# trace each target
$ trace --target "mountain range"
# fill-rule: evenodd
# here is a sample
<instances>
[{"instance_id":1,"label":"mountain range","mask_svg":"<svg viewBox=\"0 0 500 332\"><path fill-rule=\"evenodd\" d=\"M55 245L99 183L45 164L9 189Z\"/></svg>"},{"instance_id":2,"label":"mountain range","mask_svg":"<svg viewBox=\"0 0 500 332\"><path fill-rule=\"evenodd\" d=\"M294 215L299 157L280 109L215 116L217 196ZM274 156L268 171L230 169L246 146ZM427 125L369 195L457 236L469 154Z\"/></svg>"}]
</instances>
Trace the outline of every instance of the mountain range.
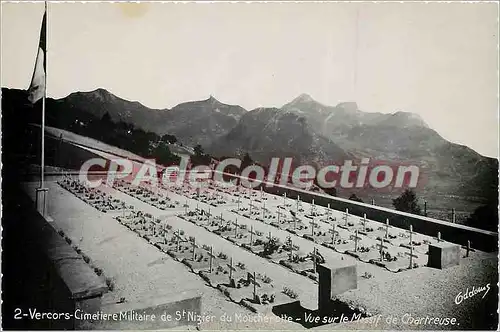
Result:
<instances>
[{"instance_id":1,"label":"mountain range","mask_svg":"<svg viewBox=\"0 0 500 332\"><path fill-rule=\"evenodd\" d=\"M426 180L425 187L419 190L435 195L462 196L488 199L498 195L498 160L481 155L466 146L449 142L428 126L419 115L407 112L398 112L390 114L363 112L355 102L346 102L333 106L323 105L305 93L279 108L273 107L247 110L237 105L224 104L211 96L205 100L182 103L170 109L151 109L136 101L127 101L103 89L88 92L75 92L62 99L47 99L47 113L56 118L74 117L77 113L83 119L86 113L100 120L107 112L113 121L132 124L136 127L162 135L167 134L175 135L179 141L188 146L202 145L207 152L214 156L241 156L246 152L255 160L266 165L271 157L294 157L295 162L321 164L368 157L379 162L418 164ZM4 96L16 90L3 89Z\"/></svg>"}]
</instances>

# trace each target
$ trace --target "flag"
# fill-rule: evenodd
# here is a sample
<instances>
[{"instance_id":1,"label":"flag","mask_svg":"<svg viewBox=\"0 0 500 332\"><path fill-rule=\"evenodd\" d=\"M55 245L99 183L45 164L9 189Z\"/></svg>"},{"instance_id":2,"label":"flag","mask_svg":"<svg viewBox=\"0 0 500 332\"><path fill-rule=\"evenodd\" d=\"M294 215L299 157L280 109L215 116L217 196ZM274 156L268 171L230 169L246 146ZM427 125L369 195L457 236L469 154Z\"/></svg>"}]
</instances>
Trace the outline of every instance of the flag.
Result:
<instances>
[{"instance_id":1,"label":"flag","mask_svg":"<svg viewBox=\"0 0 500 332\"><path fill-rule=\"evenodd\" d=\"M36 59L34 71L28 91L29 95L28 99L31 103L35 103L44 96L45 90L46 61L46 10L45 10L42 22L38 51Z\"/></svg>"}]
</instances>

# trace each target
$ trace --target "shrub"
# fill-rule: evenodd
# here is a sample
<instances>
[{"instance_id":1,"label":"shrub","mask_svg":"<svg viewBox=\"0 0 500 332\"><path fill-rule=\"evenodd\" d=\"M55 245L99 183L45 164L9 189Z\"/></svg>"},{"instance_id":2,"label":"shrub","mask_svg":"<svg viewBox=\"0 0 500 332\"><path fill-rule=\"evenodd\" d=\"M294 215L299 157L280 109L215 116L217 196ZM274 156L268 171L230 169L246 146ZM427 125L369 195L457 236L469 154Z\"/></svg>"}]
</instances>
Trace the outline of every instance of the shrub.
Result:
<instances>
[{"instance_id":1,"label":"shrub","mask_svg":"<svg viewBox=\"0 0 500 332\"><path fill-rule=\"evenodd\" d=\"M114 289L114 283L112 279L108 277L108 278L105 279L106 283L108 287L109 291L113 291Z\"/></svg>"},{"instance_id":2,"label":"shrub","mask_svg":"<svg viewBox=\"0 0 500 332\"><path fill-rule=\"evenodd\" d=\"M260 279L263 281L263 282L268 284L272 282L272 280L269 276L265 275Z\"/></svg>"},{"instance_id":3,"label":"shrub","mask_svg":"<svg viewBox=\"0 0 500 332\"><path fill-rule=\"evenodd\" d=\"M286 295L293 299L295 299L299 296L298 295L295 291L288 287L284 287L282 292Z\"/></svg>"}]
</instances>

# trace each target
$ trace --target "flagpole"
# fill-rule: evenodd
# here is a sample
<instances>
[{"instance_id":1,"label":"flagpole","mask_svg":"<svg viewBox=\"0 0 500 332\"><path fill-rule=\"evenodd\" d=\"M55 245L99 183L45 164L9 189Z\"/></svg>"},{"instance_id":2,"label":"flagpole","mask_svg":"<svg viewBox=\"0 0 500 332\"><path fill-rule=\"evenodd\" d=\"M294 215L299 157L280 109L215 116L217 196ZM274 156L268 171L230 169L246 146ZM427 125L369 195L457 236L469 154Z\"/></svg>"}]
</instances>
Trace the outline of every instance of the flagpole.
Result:
<instances>
[{"instance_id":1,"label":"flagpole","mask_svg":"<svg viewBox=\"0 0 500 332\"><path fill-rule=\"evenodd\" d=\"M45 67L44 80L44 91L42 99L42 111L41 134L41 179L40 188L43 189L44 187L44 178L45 156L45 107L46 95L47 71ZM45 45L45 55L44 53L45 60L46 64L47 52L47 48ZM45 16L47 13L47 1L45 1ZM47 34L46 29L44 34ZM46 22L48 21L46 16Z\"/></svg>"}]
</instances>

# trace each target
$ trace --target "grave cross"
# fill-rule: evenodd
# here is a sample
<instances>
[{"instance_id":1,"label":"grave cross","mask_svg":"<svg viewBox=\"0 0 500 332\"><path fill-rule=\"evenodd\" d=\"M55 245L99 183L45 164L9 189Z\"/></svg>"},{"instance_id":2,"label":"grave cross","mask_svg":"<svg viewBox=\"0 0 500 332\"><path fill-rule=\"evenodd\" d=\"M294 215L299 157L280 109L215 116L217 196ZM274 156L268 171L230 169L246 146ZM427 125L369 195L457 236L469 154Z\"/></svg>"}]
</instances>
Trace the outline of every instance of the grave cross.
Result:
<instances>
[{"instance_id":1,"label":"grave cross","mask_svg":"<svg viewBox=\"0 0 500 332\"><path fill-rule=\"evenodd\" d=\"M312 200L311 209L310 213L312 217L315 210L315 203L313 198Z\"/></svg>"},{"instance_id":2,"label":"grave cross","mask_svg":"<svg viewBox=\"0 0 500 332\"><path fill-rule=\"evenodd\" d=\"M312 236L314 236L314 230L317 225L318 225L314 220L313 218L313 221L309 222L311 226L312 234L311 232Z\"/></svg>"},{"instance_id":3,"label":"grave cross","mask_svg":"<svg viewBox=\"0 0 500 332\"><path fill-rule=\"evenodd\" d=\"M262 206L262 219L264 222L265 216L265 201L263 201Z\"/></svg>"},{"instance_id":4,"label":"grave cross","mask_svg":"<svg viewBox=\"0 0 500 332\"><path fill-rule=\"evenodd\" d=\"M252 213L252 206L253 208L252 200L252 196L249 196L249 214L251 217Z\"/></svg>"},{"instance_id":5,"label":"grave cross","mask_svg":"<svg viewBox=\"0 0 500 332\"><path fill-rule=\"evenodd\" d=\"M413 234L413 229L412 225L410 225L409 232L410 237L409 238L409 243L412 247L413 246L413 242L412 238Z\"/></svg>"},{"instance_id":6,"label":"grave cross","mask_svg":"<svg viewBox=\"0 0 500 332\"><path fill-rule=\"evenodd\" d=\"M441 236L441 232L438 232L437 235L436 239L439 243L440 242L442 241Z\"/></svg>"},{"instance_id":7,"label":"grave cross","mask_svg":"<svg viewBox=\"0 0 500 332\"><path fill-rule=\"evenodd\" d=\"M216 257L213 254L213 248L214 247L210 246L210 251L208 252L209 258L209 270L210 274L212 272L213 260Z\"/></svg>"},{"instance_id":8,"label":"grave cross","mask_svg":"<svg viewBox=\"0 0 500 332\"><path fill-rule=\"evenodd\" d=\"M355 242L355 247L354 251L357 252L358 246L358 241L361 240L361 237L358 236L358 230L355 230L354 240Z\"/></svg>"},{"instance_id":9,"label":"grave cross","mask_svg":"<svg viewBox=\"0 0 500 332\"><path fill-rule=\"evenodd\" d=\"M300 199L300 195L297 195L296 208L296 212L298 215L299 209Z\"/></svg>"},{"instance_id":10,"label":"grave cross","mask_svg":"<svg viewBox=\"0 0 500 332\"><path fill-rule=\"evenodd\" d=\"M235 226L235 237L237 236L238 228L238 224L237 217L234 222L231 224Z\"/></svg>"},{"instance_id":11,"label":"grave cross","mask_svg":"<svg viewBox=\"0 0 500 332\"><path fill-rule=\"evenodd\" d=\"M471 244L470 240L467 241L466 252L466 256L464 257L469 257L469 254L471 250Z\"/></svg>"},{"instance_id":12,"label":"grave cross","mask_svg":"<svg viewBox=\"0 0 500 332\"><path fill-rule=\"evenodd\" d=\"M181 237L180 233L180 229L178 229L177 232L174 233L175 238L176 236L177 242L176 247L176 251L179 251L180 247L180 241L184 241L185 240Z\"/></svg>"},{"instance_id":13,"label":"grave cross","mask_svg":"<svg viewBox=\"0 0 500 332\"><path fill-rule=\"evenodd\" d=\"M289 260L291 261L293 257L293 244L292 240L290 236L288 236L287 239L286 243L289 247L289 252L290 252L289 256Z\"/></svg>"},{"instance_id":14,"label":"grave cross","mask_svg":"<svg viewBox=\"0 0 500 332\"><path fill-rule=\"evenodd\" d=\"M192 242L193 250L192 248L193 252L193 255L192 260L194 261L196 258L196 248L200 247L196 244L196 241L194 237Z\"/></svg>"},{"instance_id":15,"label":"grave cross","mask_svg":"<svg viewBox=\"0 0 500 332\"><path fill-rule=\"evenodd\" d=\"M314 246L313 253L313 259L314 273L318 272L317 271L317 262L318 258L317 257L317 253L318 253L316 248Z\"/></svg>"},{"instance_id":16,"label":"grave cross","mask_svg":"<svg viewBox=\"0 0 500 332\"><path fill-rule=\"evenodd\" d=\"M330 203L328 203L326 212L327 216L327 220L330 219L331 212L330 207Z\"/></svg>"},{"instance_id":17,"label":"grave cross","mask_svg":"<svg viewBox=\"0 0 500 332\"><path fill-rule=\"evenodd\" d=\"M250 232L250 246L254 245L253 244L253 235L256 234L253 230L253 226L251 226L250 230L249 234Z\"/></svg>"},{"instance_id":18,"label":"grave cross","mask_svg":"<svg viewBox=\"0 0 500 332\"><path fill-rule=\"evenodd\" d=\"M408 268L412 269L413 267L413 258L417 258L417 255L414 255L413 252L413 245L411 244L409 248L410 252L404 253L409 256L410 260L410 267Z\"/></svg>"},{"instance_id":19,"label":"grave cross","mask_svg":"<svg viewBox=\"0 0 500 332\"><path fill-rule=\"evenodd\" d=\"M336 236L338 235L338 231L337 233L336 228L335 222L336 221L332 222L332 227L330 231L330 232L332 235L332 245L335 245Z\"/></svg>"},{"instance_id":20,"label":"grave cross","mask_svg":"<svg viewBox=\"0 0 500 332\"><path fill-rule=\"evenodd\" d=\"M380 244L377 244L377 248L381 249L380 250L380 261L384 261L383 260L384 249L388 249L388 247L384 245L383 239L384 238L380 237Z\"/></svg>"},{"instance_id":21,"label":"grave cross","mask_svg":"<svg viewBox=\"0 0 500 332\"><path fill-rule=\"evenodd\" d=\"M349 212L347 207L344 215L345 225L346 227L348 224L348 220Z\"/></svg>"},{"instance_id":22,"label":"grave cross","mask_svg":"<svg viewBox=\"0 0 500 332\"><path fill-rule=\"evenodd\" d=\"M231 256L229 264L227 264L227 265L229 269L229 282L231 283L233 271L237 270L233 267L233 259Z\"/></svg>"},{"instance_id":23,"label":"grave cross","mask_svg":"<svg viewBox=\"0 0 500 332\"><path fill-rule=\"evenodd\" d=\"M267 237L268 241L270 242L272 239L272 234L270 231Z\"/></svg>"},{"instance_id":24,"label":"grave cross","mask_svg":"<svg viewBox=\"0 0 500 332\"><path fill-rule=\"evenodd\" d=\"M366 224L367 220L366 217L366 213L365 213L362 220L363 226L363 231L366 232Z\"/></svg>"},{"instance_id":25,"label":"grave cross","mask_svg":"<svg viewBox=\"0 0 500 332\"><path fill-rule=\"evenodd\" d=\"M386 226L385 238L387 239L389 235L389 229L390 225L389 223L389 219L386 219L386 223L385 228Z\"/></svg>"},{"instance_id":26,"label":"grave cross","mask_svg":"<svg viewBox=\"0 0 500 332\"><path fill-rule=\"evenodd\" d=\"M247 275L247 282L252 283L253 285L253 297L255 301L257 296L256 291L256 286L261 287L261 285L257 282L256 278L256 274L255 272L252 274L248 272Z\"/></svg>"},{"instance_id":27,"label":"grave cross","mask_svg":"<svg viewBox=\"0 0 500 332\"><path fill-rule=\"evenodd\" d=\"M286 208L286 196L287 198L286 191L283 196L283 208Z\"/></svg>"}]
</instances>

